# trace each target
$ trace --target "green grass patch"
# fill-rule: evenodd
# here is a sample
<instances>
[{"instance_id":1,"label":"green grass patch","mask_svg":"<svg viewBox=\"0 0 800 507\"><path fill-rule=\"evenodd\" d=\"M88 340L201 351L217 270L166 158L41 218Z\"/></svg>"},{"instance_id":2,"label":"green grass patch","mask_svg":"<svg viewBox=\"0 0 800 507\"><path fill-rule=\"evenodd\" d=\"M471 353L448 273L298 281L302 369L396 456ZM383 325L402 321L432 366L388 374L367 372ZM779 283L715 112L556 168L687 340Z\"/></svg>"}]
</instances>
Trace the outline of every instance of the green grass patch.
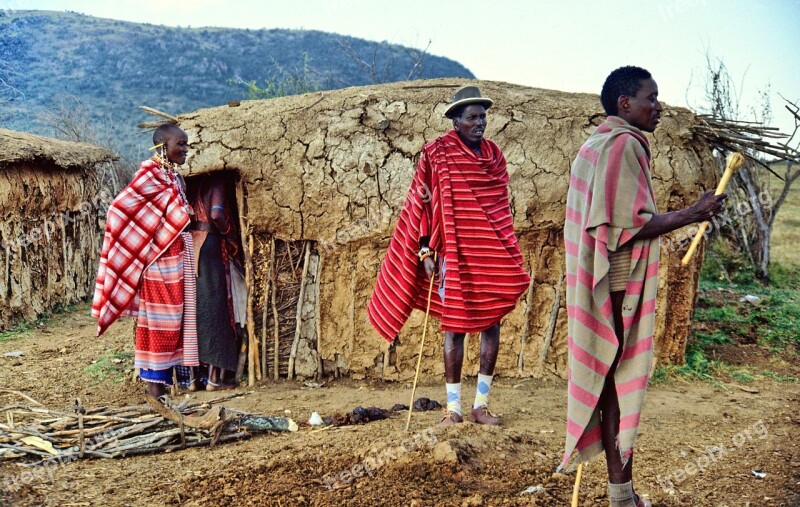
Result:
<instances>
[{"instance_id":1,"label":"green grass patch","mask_svg":"<svg viewBox=\"0 0 800 507\"><path fill-rule=\"evenodd\" d=\"M795 377L768 371L759 371L747 366L736 366L709 359L710 350L723 345L734 346L737 342L754 343L791 362L796 358L800 347L800 271L776 263L771 272L772 283L766 287L742 276L747 283L738 284L730 276L728 280L708 276L715 270L707 270L700 283L701 290L694 316L695 322L702 323L693 332L688 341L684 364L663 366L657 369L652 380L657 383L672 379L691 380L701 380L718 385L724 385L726 380L741 384L748 383L760 378L767 378L783 382L799 382ZM738 300L749 293L762 299L759 305L753 305Z\"/></svg>"},{"instance_id":2,"label":"green grass patch","mask_svg":"<svg viewBox=\"0 0 800 507\"><path fill-rule=\"evenodd\" d=\"M695 332L694 336L700 345L703 347L710 345L719 345L729 343L733 343L733 341L728 334L721 330L717 329L710 333L704 332Z\"/></svg>"},{"instance_id":3,"label":"green grass patch","mask_svg":"<svg viewBox=\"0 0 800 507\"><path fill-rule=\"evenodd\" d=\"M74 304L64 305L59 305L51 310L38 315L34 321L30 322L20 322L11 328L4 331L0 332L0 343L20 338L37 327L43 327L54 317L66 313L70 313L77 310L78 306Z\"/></svg>"},{"instance_id":4,"label":"green grass patch","mask_svg":"<svg viewBox=\"0 0 800 507\"><path fill-rule=\"evenodd\" d=\"M761 376L775 380L780 382L793 383L800 383L800 379L789 375L778 374L778 373L767 370L761 371Z\"/></svg>"},{"instance_id":5,"label":"green grass patch","mask_svg":"<svg viewBox=\"0 0 800 507\"><path fill-rule=\"evenodd\" d=\"M91 364L83 369L83 373L89 376L92 380L92 384L97 384L110 379L115 383L124 381L133 368L133 353L129 352L121 352L113 351L102 356Z\"/></svg>"},{"instance_id":6,"label":"green grass patch","mask_svg":"<svg viewBox=\"0 0 800 507\"><path fill-rule=\"evenodd\" d=\"M34 329L34 323L24 322L16 325L10 329L0 332L0 343L13 340L19 338L23 336L29 332Z\"/></svg>"},{"instance_id":7,"label":"green grass patch","mask_svg":"<svg viewBox=\"0 0 800 507\"><path fill-rule=\"evenodd\" d=\"M796 290L770 289L760 306L754 308L750 314L748 320L755 325L759 343L766 346L776 347L782 349L789 345L800 345L800 291Z\"/></svg>"},{"instance_id":8,"label":"green grass patch","mask_svg":"<svg viewBox=\"0 0 800 507\"><path fill-rule=\"evenodd\" d=\"M696 308L694 317L697 321L706 322L712 322L716 323L738 325L743 324L747 320L740 315L735 307L727 306L722 307Z\"/></svg>"},{"instance_id":9,"label":"green grass patch","mask_svg":"<svg viewBox=\"0 0 800 507\"><path fill-rule=\"evenodd\" d=\"M685 357L685 361L683 365L667 365L657 368L651 380L655 383L662 383L673 379L692 380L702 380L717 386L720 382L715 378L715 373L721 368L721 364L717 361L709 360L702 346L695 341L691 341L688 345Z\"/></svg>"}]
</instances>

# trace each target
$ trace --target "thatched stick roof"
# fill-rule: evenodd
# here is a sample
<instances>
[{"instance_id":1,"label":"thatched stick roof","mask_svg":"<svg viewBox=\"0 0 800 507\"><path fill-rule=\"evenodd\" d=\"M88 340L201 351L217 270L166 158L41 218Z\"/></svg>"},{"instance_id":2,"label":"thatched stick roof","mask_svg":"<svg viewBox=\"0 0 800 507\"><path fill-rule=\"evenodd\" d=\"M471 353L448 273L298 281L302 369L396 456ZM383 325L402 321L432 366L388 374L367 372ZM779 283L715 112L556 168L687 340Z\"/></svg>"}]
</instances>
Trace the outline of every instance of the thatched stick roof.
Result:
<instances>
[{"instance_id":1,"label":"thatched stick roof","mask_svg":"<svg viewBox=\"0 0 800 507\"><path fill-rule=\"evenodd\" d=\"M6 168L13 164L28 162L48 162L65 169L73 170L82 167L92 166L98 163L118 159L116 155L109 151L93 145L59 140L0 128L0 168Z\"/></svg>"}]
</instances>

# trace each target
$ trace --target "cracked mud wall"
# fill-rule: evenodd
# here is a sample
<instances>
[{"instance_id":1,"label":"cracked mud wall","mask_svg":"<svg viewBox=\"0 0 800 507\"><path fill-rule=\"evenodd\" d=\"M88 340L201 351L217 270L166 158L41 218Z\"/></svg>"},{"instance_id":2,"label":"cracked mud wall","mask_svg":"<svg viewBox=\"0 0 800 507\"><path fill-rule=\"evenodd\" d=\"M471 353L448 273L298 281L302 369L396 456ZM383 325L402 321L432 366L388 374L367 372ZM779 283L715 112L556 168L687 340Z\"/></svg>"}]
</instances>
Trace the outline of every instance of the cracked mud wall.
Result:
<instances>
[{"instance_id":1,"label":"cracked mud wall","mask_svg":"<svg viewBox=\"0 0 800 507\"><path fill-rule=\"evenodd\" d=\"M94 169L82 168L66 170L51 163L20 162L4 164L0 171L0 266L3 271L0 277L0 329L7 329L20 322L34 320L38 315L80 301L92 295L95 282L105 209Z\"/></svg>"},{"instance_id":2,"label":"cracked mud wall","mask_svg":"<svg viewBox=\"0 0 800 507\"><path fill-rule=\"evenodd\" d=\"M187 175L222 170L239 171L248 201L242 204L246 228L261 243L272 237L285 241L313 240L321 260L318 311L319 352L327 375L335 369L353 374L405 379L413 377L424 315L416 311L400 334L400 344L391 351L367 322L365 308L423 144L447 131L451 123L441 116L450 95L466 81L444 79L355 88L261 101L244 101L238 106L202 110L179 117L192 145ZM563 222L570 164L582 143L603 118L598 97L491 82L478 82L483 94L496 100L489 112L488 137L498 143L507 157L514 224L533 283L530 291L503 322L497 372L511 376L535 376L547 371L566 376L566 315L564 299ZM653 141L653 181L660 211L678 209L692 203L705 189L713 187L715 168L710 149L692 136L693 115L684 109L667 108ZM673 249L664 241L657 308L656 355L660 361L681 361L696 294L696 281L702 254L686 269L678 265L684 248ZM427 373L442 374L441 339L437 321L430 324L422 366ZM479 335L469 335L464 373L478 373ZM254 260L256 287L263 286L268 264ZM260 326L260 310L253 319Z\"/></svg>"}]
</instances>

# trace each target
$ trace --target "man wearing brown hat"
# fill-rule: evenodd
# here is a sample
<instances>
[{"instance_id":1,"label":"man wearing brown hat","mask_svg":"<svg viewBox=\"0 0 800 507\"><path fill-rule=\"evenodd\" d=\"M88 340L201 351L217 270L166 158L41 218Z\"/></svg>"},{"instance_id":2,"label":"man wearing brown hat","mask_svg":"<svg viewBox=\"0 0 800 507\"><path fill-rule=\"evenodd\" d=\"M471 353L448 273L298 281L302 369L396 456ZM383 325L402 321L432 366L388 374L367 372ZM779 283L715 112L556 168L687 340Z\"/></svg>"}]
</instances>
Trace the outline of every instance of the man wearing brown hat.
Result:
<instances>
[{"instance_id":1,"label":"man wearing brown hat","mask_svg":"<svg viewBox=\"0 0 800 507\"><path fill-rule=\"evenodd\" d=\"M461 370L463 362L465 333L481 332L480 370L475 401L469 418L475 423L497 425L500 421L488 411L488 397L499 348L500 319L513 309L530 282L514 232L508 197L508 177L505 158L497 145L484 137L487 122L486 113L494 101L481 95L477 86L464 86L455 93L443 114L452 121L452 130L425 145L397 225L382 265L368 311L371 323L386 340L393 341L413 309L425 311L430 277L438 277L438 289L431 297L431 314L440 318L444 336L444 354L447 397L446 414L440 425L451 425L463 421L461 405Z\"/></svg>"}]
</instances>

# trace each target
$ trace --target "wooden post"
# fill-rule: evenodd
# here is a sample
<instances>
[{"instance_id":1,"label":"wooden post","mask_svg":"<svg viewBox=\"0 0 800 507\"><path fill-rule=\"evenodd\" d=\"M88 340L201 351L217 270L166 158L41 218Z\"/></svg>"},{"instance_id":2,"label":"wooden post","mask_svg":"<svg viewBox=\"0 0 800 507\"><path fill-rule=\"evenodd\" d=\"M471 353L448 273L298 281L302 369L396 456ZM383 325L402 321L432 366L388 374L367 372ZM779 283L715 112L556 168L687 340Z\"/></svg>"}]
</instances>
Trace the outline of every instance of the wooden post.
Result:
<instances>
[{"instance_id":1,"label":"wooden post","mask_svg":"<svg viewBox=\"0 0 800 507\"><path fill-rule=\"evenodd\" d=\"M295 334L290 353L287 376L290 379L294 378L294 369L297 351L299 344L302 322L302 309L310 255L310 241L305 241L305 253L303 261L303 267L300 285L299 296L297 305L296 322L296 327Z\"/></svg>"},{"instance_id":2,"label":"wooden post","mask_svg":"<svg viewBox=\"0 0 800 507\"><path fill-rule=\"evenodd\" d=\"M547 331L545 336L545 340L540 355L540 365L544 365L548 352L555 330L558 315L560 308L561 294L565 278L565 271L562 271L557 285L553 304L551 308L550 318Z\"/></svg>"},{"instance_id":3,"label":"wooden post","mask_svg":"<svg viewBox=\"0 0 800 507\"><path fill-rule=\"evenodd\" d=\"M280 335L279 316L276 301L276 294L278 290L277 279L277 268L273 272L272 284L271 303L273 313L274 331L273 371L273 376L274 380L279 380L279 355ZM273 235L271 238L271 248L274 253L276 250L276 243Z\"/></svg>"},{"instance_id":4,"label":"wooden post","mask_svg":"<svg viewBox=\"0 0 800 507\"><path fill-rule=\"evenodd\" d=\"M520 341L520 350L518 356L518 371L522 372L524 368L524 357L525 347L529 338L530 330L530 324L529 317L532 303L533 285L533 273L531 273L531 282L528 289L526 297L526 304L523 316L524 327Z\"/></svg>"},{"instance_id":5,"label":"wooden post","mask_svg":"<svg viewBox=\"0 0 800 507\"><path fill-rule=\"evenodd\" d=\"M252 307L253 303L253 290L252 286L254 282L253 264L252 260L253 252L253 240L252 233L247 222L246 213L246 206L244 192L244 185L241 179L239 179L236 188L236 195L242 239L243 251L245 259L245 282L247 289L246 306L246 316L247 344L248 350L247 354L248 362L248 385L253 386L260 376L260 369L258 366L257 341L255 337Z\"/></svg>"},{"instance_id":6,"label":"wooden post","mask_svg":"<svg viewBox=\"0 0 800 507\"><path fill-rule=\"evenodd\" d=\"M268 312L269 296L272 285L272 274L275 262L275 255L274 248L271 248L268 271L267 269L267 276L264 282L265 287L263 301L262 322L261 345L261 367L264 378L268 377L267 360L267 343L266 343L268 327ZM274 246L274 242L271 242L271 246Z\"/></svg>"},{"instance_id":7,"label":"wooden post","mask_svg":"<svg viewBox=\"0 0 800 507\"><path fill-rule=\"evenodd\" d=\"M247 305L246 309L247 317L247 329L249 344L249 351L248 385L253 386L256 380L261 380L261 372L259 363L258 348L258 341L255 334L253 308L254 302L254 287L255 282L253 262L254 244L253 234L248 229L248 255L246 260L247 268L246 284L247 286Z\"/></svg>"},{"instance_id":8,"label":"wooden post","mask_svg":"<svg viewBox=\"0 0 800 507\"><path fill-rule=\"evenodd\" d=\"M317 295L315 307L315 315L317 351L317 378L320 379L324 376L321 344L321 299L322 295L321 286L321 281L323 261L323 256L322 251L320 248L315 280L317 287Z\"/></svg>"}]
</instances>

